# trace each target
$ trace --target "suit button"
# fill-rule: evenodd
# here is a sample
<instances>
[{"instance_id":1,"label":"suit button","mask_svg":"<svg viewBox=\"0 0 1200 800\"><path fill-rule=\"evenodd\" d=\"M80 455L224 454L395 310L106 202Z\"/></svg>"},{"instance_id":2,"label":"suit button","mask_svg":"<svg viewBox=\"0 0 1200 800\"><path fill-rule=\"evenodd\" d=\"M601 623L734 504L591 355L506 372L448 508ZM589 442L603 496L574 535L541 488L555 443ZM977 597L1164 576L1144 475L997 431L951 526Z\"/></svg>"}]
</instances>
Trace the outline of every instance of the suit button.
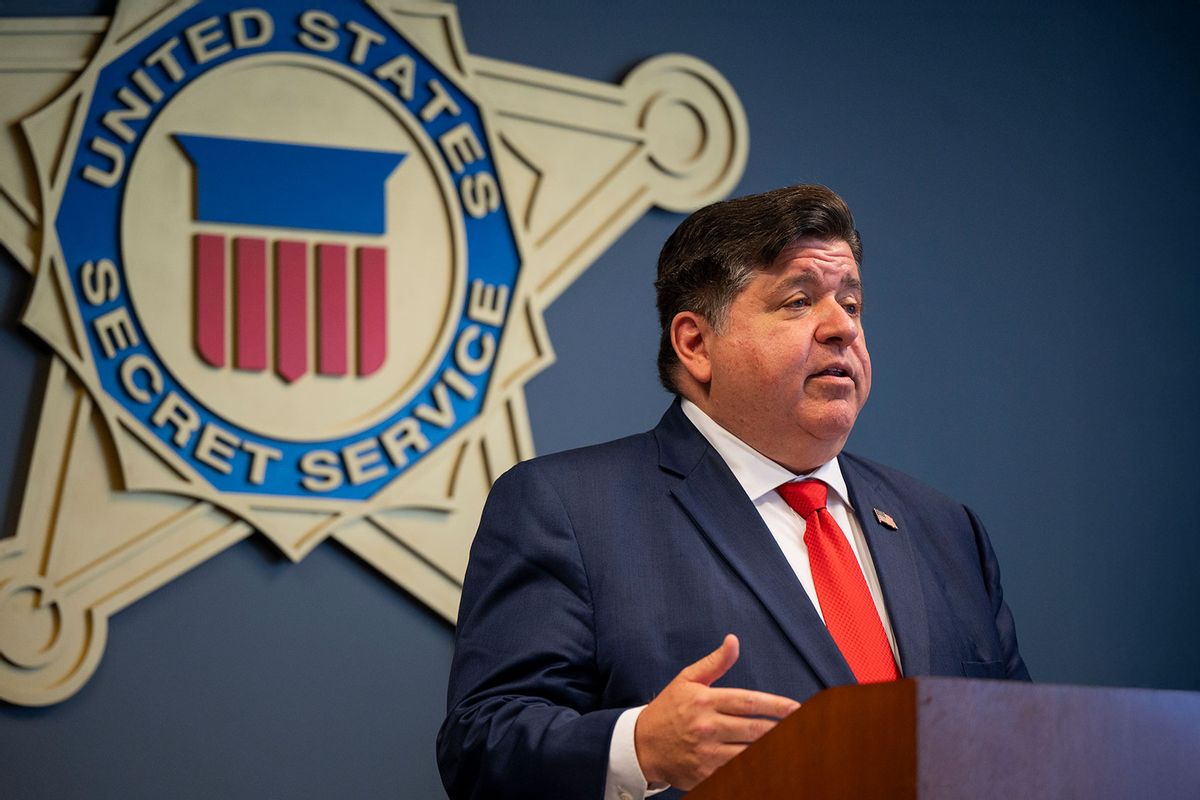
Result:
<instances>
[{"instance_id":1,"label":"suit button","mask_svg":"<svg viewBox=\"0 0 1200 800\"><path fill-rule=\"evenodd\" d=\"M619 800L633 800L633 796L630 792L623 790L619 792Z\"/></svg>"}]
</instances>

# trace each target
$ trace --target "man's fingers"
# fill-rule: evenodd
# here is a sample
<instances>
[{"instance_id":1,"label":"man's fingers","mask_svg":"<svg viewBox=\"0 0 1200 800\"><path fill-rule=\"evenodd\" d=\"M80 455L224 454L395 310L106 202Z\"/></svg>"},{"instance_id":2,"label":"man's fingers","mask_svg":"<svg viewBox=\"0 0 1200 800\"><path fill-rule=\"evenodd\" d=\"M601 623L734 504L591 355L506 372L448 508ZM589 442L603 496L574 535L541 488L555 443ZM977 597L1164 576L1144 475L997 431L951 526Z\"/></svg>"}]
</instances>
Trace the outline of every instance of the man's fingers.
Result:
<instances>
[{"instance_id":1,"label":"man's fingers","mask_svg":"<svg viewBox=\"0 0 1200 800\"><path fill-rule=\"evenodd\" d=\"M718 742L722 744L738 744L747 745L756 741L777 725L778 720L760 717L745 717L724 715L720 717L714 727L714 734Z\"/></svg>"},{"instance_id":2,"label":"man's fingers","mask_svg":"<svg viewBox=\"0 0 1200 800\"><path fill-rule=\"evenodd\" d=\"M787 697L749 690L729 688L712 689L714 700L714 708L721 713L738 716L757 716L781 719L791 714L800 707L800 703Z\"/></svg>"},{"instance_id":3,"label":"man's fingers","mask_svg":"<svg viewBox=\"0 0 1200 800\"><path fill-rule=\"evenodd\" d=\"M651 782L667 781L677 788L688 789L773 728L778 721L800 706L786 697L742 689L711 688L711 684L726 674L739 657L739 643L737 637L729 633L717 649L685 668L638 716L634 733L635 752L644 775Z\"/></svg>"},{"instance_id":4,"label":"man's fingers","mask_svg":"<svg viewBox=\"0 0 1200 800\"><path fill-rule=\"evenodd\" d=\"M682 670L679 675L686 680L701 683L707 686L722 677L733 665L737 661L739 653L739 645L737 637L732 634L727 634L720 647Z\"/></svg>"}]
</instances>

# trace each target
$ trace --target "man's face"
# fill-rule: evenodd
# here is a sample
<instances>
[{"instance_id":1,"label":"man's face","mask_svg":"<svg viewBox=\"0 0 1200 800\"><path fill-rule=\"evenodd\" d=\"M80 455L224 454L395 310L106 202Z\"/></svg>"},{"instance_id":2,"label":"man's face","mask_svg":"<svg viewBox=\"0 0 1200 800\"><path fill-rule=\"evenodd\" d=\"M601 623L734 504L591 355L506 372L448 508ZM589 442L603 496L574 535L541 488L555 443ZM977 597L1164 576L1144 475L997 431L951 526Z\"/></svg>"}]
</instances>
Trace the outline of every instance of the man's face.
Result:
<instances>
[{"instance_id":1,"label":"man's face","mask_svg":"<svg viewBox=\"0 0 1200 800\"><path fill-rule=\"evenodd\" d=\"M858 267L847 242L801 239L784 249L769 269L757 273L746 288L735 298L720 332L710 331L706 346L711 376L704 410L716 421L768 457L798 473L809 470L835 456L841 450L870 391L871 369L861 319L863 296Z\"/></svg>"}]
</instances>

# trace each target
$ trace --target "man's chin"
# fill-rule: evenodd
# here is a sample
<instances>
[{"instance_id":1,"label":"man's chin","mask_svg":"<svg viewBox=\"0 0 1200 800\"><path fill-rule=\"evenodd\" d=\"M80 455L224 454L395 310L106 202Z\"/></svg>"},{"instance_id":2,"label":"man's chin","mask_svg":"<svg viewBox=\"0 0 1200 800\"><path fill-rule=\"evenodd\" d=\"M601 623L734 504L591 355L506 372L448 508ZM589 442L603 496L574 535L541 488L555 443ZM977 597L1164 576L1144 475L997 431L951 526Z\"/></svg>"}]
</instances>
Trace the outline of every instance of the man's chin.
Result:
<instances>
[{"instance_id":1,"label":"man's chin","mask_svg":"<svg viewBox=\"0 0 1200 800\"><path fill-rule=\"evenodd\" d=\"M795 434L783 440L784 445L777 454L765 453L778 463L799 475L809 472L837 456L841 451L848 438L854 422L854 414L846 418L833 418L826 416L816 420L808 418L799 423Z\"/></svg>"},{"instance_id":2,"label":"man's chin","mask_svg":"<svg viewBox=\"0 0 1200 800\"><path fill-rule=\"evenodd\" d=\"M859 408L854 401L835 401L822 404L817 413L802 414L798 422L801 428L813 438L823 441L844 443L849 436L857 419Z\"/></svg>"}]
</instances>

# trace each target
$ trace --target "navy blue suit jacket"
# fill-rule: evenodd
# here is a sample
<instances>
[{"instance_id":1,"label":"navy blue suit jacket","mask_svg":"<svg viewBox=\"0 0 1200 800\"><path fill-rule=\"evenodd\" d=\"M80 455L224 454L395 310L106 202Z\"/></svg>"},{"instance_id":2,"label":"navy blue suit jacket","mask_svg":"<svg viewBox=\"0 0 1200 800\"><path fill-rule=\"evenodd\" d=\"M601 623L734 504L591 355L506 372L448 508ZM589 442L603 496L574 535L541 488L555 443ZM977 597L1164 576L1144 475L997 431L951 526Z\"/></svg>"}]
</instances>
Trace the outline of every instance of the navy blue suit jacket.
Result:
<instances>
[{"instance_id":1,"label":"navy blue suit jacket","mask_svg":"<svg viewBox=\"0 0 1200 800\"><path fill-rule=\"evenodd\" d=\"M729 631L740 637L741 658L717 685L748 688L804 700L826 687L854 682L855 678L756 509L721 458L675 403L653 431L597 446L544 457L517 465L497 481L490 494L471 553L461 602L448 698L449 713L438 735L438 758L444 782L452 798L601 798L612 729L623 709L647 703L685 666L716 648ZM843 452L840 464L876 567L905 674L1028 679L1001 589L996 559L982 525L970 510L901 473ZM876 521L873 508L889 513L899 529L894 531Z\"/></svg>"}]
</instances>

